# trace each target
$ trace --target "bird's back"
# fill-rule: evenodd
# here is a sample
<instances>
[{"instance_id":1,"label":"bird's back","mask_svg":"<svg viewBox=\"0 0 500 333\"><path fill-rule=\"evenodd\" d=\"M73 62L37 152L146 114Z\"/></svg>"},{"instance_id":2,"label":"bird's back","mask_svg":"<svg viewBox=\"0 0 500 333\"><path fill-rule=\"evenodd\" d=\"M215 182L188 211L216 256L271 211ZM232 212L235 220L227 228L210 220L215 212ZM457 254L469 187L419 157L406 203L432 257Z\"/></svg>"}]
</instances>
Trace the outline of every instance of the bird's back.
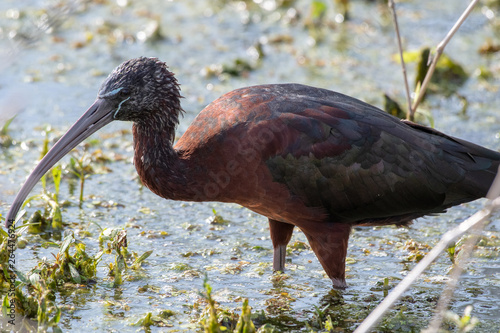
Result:
<instances>
[{"instance_id":1,"label":"bird's back","mask_svg":"<svg viewBox=\"0 0 500 333\"><path fill-rule=\"evenodd\" d=\"M220 189L220 197L213 200L232 201L239 202L267 216L285 206L297 215L300 209L305 214L321 211L325 220L357 224L370 223L399 223L426 214L440 212L451 206L484 196L494 178L500 159L500 153L446 135L426 127L400 120L364 102L332 91L295 84L283 84L248 87L236 90L222 96L204 109L176 145L176 149L206 162L209 155L216 171L235 163L244 169L245 177L231 177L225 187ZM237 191L239 181L246 191ZM209 172L211 168L210 162L203 167ZM288 217L282 214L281 218L285 223ZM274 188L265 182L274 183Z\"/></svg>"}]
</instances>

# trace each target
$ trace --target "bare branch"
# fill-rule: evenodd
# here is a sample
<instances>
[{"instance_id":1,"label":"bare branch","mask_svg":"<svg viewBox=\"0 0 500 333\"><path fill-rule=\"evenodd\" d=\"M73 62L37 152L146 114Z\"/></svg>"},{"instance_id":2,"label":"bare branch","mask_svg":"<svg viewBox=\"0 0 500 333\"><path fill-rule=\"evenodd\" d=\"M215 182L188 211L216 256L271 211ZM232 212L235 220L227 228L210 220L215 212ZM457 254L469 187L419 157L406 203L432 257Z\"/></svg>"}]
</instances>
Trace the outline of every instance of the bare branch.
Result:
<instances>
[{"instance_id":1,"label":"bare branch","mask_svg":"<svg viewBox=\"0 0 500 333\"><path fill-rule=\"evenodd\" d=\"M450 279L444 289L438 301L435 311L435 313L427 329L421 331L423 333L429 333L438 332L443 320L445 313L452 298L460 277L465 268L464 268L470 257L481 232L484 227L485 223L484 219L475 225L471 237L466 242L462 248L460 260L456 262L450 274Z\"/></svg>"},{"instance_id":2,"label":"bare branch","mask_svg":"<svg viewBox=\"0 0 500 333\"><path fill-rule=\"evenodd\" d=\"M413 114L412 113L411 118L422 100L435 69L438 61L446 46L451 39L462 24L466 19L475 6L480 0L473 0L466 9L451 29L446 36L438 45L436 49L436 53L434 57L422 84L419 92L417 96L411 109Z\"/></svg>"},{"instance_id":3,"label":"bare branch","mask_svg":"<svg viewBox=\"0 0 500 333\"><path fill-rule=\"evenodd\" d=\"M438 243L409 273L389 294L370 314L353 333L366 333L372 328L412 284L448 246L454 240L461 236L473 227L483 222L494 211L500 207L500 197L488 202L485 207L467 219L454 229L446 232Z\"/></svg>"},{"instance_id":4,"label":"bare branch","mask_svg":"<svg viewBox=\"0 0 500 333\"><path fill-rule=\"evenodd\" d=\"M369 331L382 317L412 284L448 246L453 241L474 227L481 228L486 218L490 216L492 212L500 208L500 178L497 172L497 176L487 196L490 200L483 209L479 211L460 224L458 227L446 232L438 243L412 270L370 314L353 333L364 333ZM422 85L418 95L415 100L413 106L409 108L411 113L408 119L413 119L415 113L424 95L428 85L436 67L438 61L446 46L459 28L466 19L479 0L473 0L451 29L443 40L438 45L433 59ZM455 288L462 270L457 264L457 268L453 272L452 279L442 296L438 305L437 314L433 321L429 327L432 329L440 326L442 318L443 309L445 309L452 294ZM466 252L462 259L467 260L472 250L476 237L471 237L466 248ZM393 10L394 17L396 18L393 0L389 0L389 5ZM402 57L401 45L400 47L400 56ZM404 75L407 70L403 69Z\"/></svg>"},{"instance_id":5,"label":"bare branch","mask_svg":"<svg viewBox=\"0 0 500 333\"><path fill-rule=\"evenodd\" d=\"M411 101L409 84L408 83L407 72L404 60L400 33L397 19L397 15L394 0L388 0L388 5L391 10L392 11L398 45L399 52L405 88L407 102L408 104L407 119L413 121L414 112L412 112L412 106Z\"/></svg>"},{"instance_id":6,"label":"bare branch","mask_svg":"<svg viewBox=\"0 0 500 333\"><path fill-rule=\"evenodd\" d=\"M442 324L442 320L456 288L460 277L464 269L465 264L467 263L473 251L475 245L485 225L484 219L483 221L477 224L472 231L471 236L466 242L463 247L461 253L460 261L457 261L450 275L450 279L442 293L436 307L435 313L427 329L423 330L422 333L428 333L437 332ZM500 166L497 172L497 174L490 188L486 197L490 199L494 199L500 196L500 171Z\"/></svg>"}]
</instances>

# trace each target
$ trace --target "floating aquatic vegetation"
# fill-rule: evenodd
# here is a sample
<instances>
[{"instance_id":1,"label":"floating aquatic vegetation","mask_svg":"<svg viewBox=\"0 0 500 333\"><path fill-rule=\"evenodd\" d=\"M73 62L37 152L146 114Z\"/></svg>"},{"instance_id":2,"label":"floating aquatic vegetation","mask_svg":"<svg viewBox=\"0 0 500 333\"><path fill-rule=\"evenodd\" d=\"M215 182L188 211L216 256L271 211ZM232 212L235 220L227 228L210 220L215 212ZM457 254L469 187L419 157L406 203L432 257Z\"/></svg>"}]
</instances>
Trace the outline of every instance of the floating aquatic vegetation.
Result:
<instances>
[{"instance_id":1,"label":"floating aquatic vegetation","mask_svg":"<svg viewBox=\"0 0 500 333\"><path fill-rule=\"evenodd\" d=\"M8 148L14 144L15 142L13 138L11 137L9 127L12 122L15 118L17 116L13 116L7 120L0 130L0 147L4 148Z\"/></svg>"},{"instance_id":2,"label":"floating aquatic vegetation","mask_svg":"<svg viewBox=\"0 0 500 333\"><path fill-rule=\"evenodd\" d=\"M2 310L5 311L6 307L11 301L15 302L17 312L29 318L36 319L38 326L37 330L43 332L50 328L55 332L62 332L58 326L61 316L61 310L56 304L56 292L61 288L70 285L79 286L92 284L96 275L97 267L102 255L90 256L86 253L84 244L76 240L72 232L66 232L64 239L61 243L47 242L41 245L48 247L58 248L58 252L54 255L55 261L43 260L26 275L16 270L17 279L14 296L4 296ZM18 232L22 232L27 226L23 226ZM74 248L74 254L70 253L70 248Z\"/></svg>"}]
</instances>

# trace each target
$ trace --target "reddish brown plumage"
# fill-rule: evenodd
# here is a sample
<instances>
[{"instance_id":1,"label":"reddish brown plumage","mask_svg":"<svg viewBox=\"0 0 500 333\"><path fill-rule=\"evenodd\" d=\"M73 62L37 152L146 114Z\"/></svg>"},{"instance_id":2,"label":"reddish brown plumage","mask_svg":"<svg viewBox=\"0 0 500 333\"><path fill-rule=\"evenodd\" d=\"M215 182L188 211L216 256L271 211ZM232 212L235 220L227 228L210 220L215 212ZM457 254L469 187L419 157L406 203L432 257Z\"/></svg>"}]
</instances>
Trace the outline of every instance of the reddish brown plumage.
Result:
<instances>
[{"instance_id":1,"label":"reddish brown plumage","mask_svg":"<svg viewBox=\"0 0 500 333\"><path fill-rule=\"evenodd\" d=\"M273 268L279 271L284 268L286 248L295 225L303 231L320 262L336 287L345 287L345 261L350 230L353 225L403 224L423 215L442 212L447 208L485 195L496 173L500 159L498 153L419 125L399 120L376 108L353 98L328 90L293 84L254 86L229 92L212 103L201 112L174 147L173 140L180 111L179 88L175 79L163 63L153 58L138 58L123 63L103 83L96 102L54 147L34 170L17 196L6 220L10 223L30 190L45 171L73 147L101 127L114 120L134 121L133 129L135 153L134 162L142 182L159 196L174 200L235 202L268 218L274 251Z\"/></svg>"},{"instance_id":2,"label":"reddish brown plumage","mask_svg":"<svg viewBox=\"0 0 500 333\"><path fill-rule=\"evenodd\" d=\"M299 92L328 93L315 88L296 85L270 85L239 89L224 95L205 108L198 116L170 152L163 156L172 156L164 168L160 165L147 169L140 161L141 151L158 149L145 142L144 136L134 131L136 143L136 167L145 184L157 194L168 199L181 200L235 202L268 217L274 252L273 269L283 271L286 245L290 240L295 225L303 231L324 269L337 287L345 287L345 261L351 225L370 225L403 224L418 216L443 210L449 206L430 197L426 199L428 188L419 189L416 183L410 185L422 207L414 206L380 206L378 213L365 213L362 202L372 202L373 194L357 191L358 204L348 197L339 198L337 204L344 207L344 217L337 216L327 205L310 203L307 196L319 196L321 200L334 200L326 195L316 193L304 194L274 174L269 162L277 157L292 160L301 159L308 163L327 158L332 159L332 163L345 164L346 153L352 150L356 140L366 140L384 128L389 133L396 133L401 130L411 132L412 128L372 107L362 111L367 105L340 94L333 95L338 100L336 104L326 98L309 102L300 98ZM351 177L363 177L367 191L377 191L377 182L389 180L392 176L380 176L384 171L382 160L369 162L371 152L367 150L363 156L363 163L368 162L360 175L355 167ZM363 111L367 119L361 121L367 124L363 130L355 119L353 127L346 126L357 116L354 112ZM429 139L434 140L436 136L456 144L455 140L429 129ZM458 199L462 202L476 198L461 192ZM423 146L428 150L433 151L435 143L424 142ZM418 169L420 173L412 178L426 177L424 169ZM486 170L484 174L490 182L494 174ZM491 152L489 157L498 158L498 153ZM327 172L323 172L325 177L336 177ZM334 126L338 126L338 133L332 133ZM444 200L444 193L437 196L439 200ZM396 168L409 168L402 164ZM390 192L398 195L396 188ZM170 145L162 143L162 148ZM387 199L397 202L396 198Z\"/></svg>"}]
</instances>

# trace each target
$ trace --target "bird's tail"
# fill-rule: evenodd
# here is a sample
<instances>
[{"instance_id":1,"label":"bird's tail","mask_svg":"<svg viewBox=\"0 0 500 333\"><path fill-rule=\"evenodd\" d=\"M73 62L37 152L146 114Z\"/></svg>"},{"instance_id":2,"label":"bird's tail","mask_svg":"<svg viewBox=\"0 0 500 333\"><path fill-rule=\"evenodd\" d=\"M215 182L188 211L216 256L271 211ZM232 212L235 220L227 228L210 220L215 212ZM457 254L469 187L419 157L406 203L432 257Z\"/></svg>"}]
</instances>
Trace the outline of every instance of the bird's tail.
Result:
<instances>
[{"instance_id":1,"label":"bird's tail","mask_svg":"<svg viewBox=\"0 0 500 333\"><path fill-rule=\"evenodd\" d=\"M448 156L447 161L450 163L456 163L459 168L463 170L464 174L463 180L455 184L447 196L448 207L464 202L470 201L478 198L486 196L499 170L500 162L500 152L491 150L467 141L447 135L434 129L405 120L401 121L415 129L432 134L440 138L441 143L441 147Z\"/></svg>"},{"instance_id":2,"label":"bird's tail","mask_svg":"<svg viewBox=\"0 0 500 333\"><path fill-rule=\"evenodd\" d=\"M469 192L473 197L477 198L486 196L499 170L500 162L500 153L480 146L467 141L455 138L452 138L455 142L459 144L461 148L451 153L458 160L455 162L460 164L466 172L464 179L459 186Z\"/></svg>"}]
</instances>

